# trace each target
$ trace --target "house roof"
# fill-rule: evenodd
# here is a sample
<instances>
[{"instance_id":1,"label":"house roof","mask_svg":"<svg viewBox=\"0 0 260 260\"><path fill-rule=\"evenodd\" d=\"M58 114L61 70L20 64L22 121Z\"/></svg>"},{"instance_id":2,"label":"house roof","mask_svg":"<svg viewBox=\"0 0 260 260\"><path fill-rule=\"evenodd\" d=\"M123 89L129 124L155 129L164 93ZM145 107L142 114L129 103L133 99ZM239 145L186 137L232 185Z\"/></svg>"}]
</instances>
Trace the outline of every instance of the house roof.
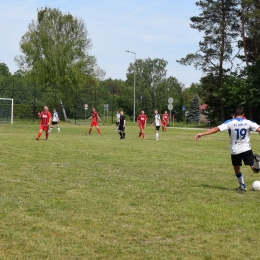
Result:
<instances>
[{"instance_id":1,"label":"house roof","mask_svg":"<svg viewBox=\"0 0 260 260\"><path fill-rule=\"evenodd\" d=\"M200 110L205 110L206 109L208 105L207 104L203 104L201 105L200 106Z\"/></svg>"}]
</instances>

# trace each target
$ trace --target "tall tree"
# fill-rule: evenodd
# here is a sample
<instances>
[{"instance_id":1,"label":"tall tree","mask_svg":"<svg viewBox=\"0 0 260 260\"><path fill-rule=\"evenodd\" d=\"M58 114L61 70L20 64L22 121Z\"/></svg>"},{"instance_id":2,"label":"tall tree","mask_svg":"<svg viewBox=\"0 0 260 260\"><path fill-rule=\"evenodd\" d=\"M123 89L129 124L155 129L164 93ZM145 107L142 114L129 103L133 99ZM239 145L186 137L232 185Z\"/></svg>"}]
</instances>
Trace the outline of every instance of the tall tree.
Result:
<instances>
[{"instance_id":1,"label":"tall tree","mask_svg":"<svg viewBox=\"0 0 260 260\"><path fill-rule=\"evenodd\" d=\"M127 74L127 78L126 83L132 88L134 81L134 72L136 67L136 105L137 111L144 109L148 114L153 112L153 109L156 107L159 111L167 109L167 100L170 96L177 100L182 91L180 84L175 77L167 77L167 71L166 67L168 63L165 59L154 59L149 58L142 60L140 59L136 60L135 64L131 63L128 69Z\"/></svg>"},{"instance_id":2,"label":"tall tree","mask_svg":"<svg viewBox=\"0 0 260 260\"><path fill-rule=\"evenodd\" d=\"M220 93L219 98L222 120L225 120L224 104L223 97L225 93L223 93L223 87L224 77L232 65L233 56L232 55L234 51L233 43L238 36L240 27L239 18L239 8L237 0L201 0L195 3L202 11L199 16L191 17L192 23L190 27L204 33L203 41L199 41L199 50L194 54L189 54L177 62L183 65L189 65L194 64L195 67L201 69L204 73L216 77L214 92ZM224 62L230 62L229 66L225 67Z\"/></svg>"},{"instance_id":3,"label":"tall tree","mask_svg":"<svg viewBox=\"0 0 260 260\"><path fill-rule=\"evenodd\" d=\"M20 47L23 54L14 57L19 67L30 76L33 81L39 83L53 93L59 92L63 92L66 99L73 100L75 91L83 86L87 76L98 77L104 73L97 66L95 57L89 55L89 51L92 47L90 38L88 38L88 34L85 23L82 19L75 17L70 14L63 14L59 9L46 7L38 10L38 19L30 23L28 27L28 31L23 35L20 43Z\"/></svg>"},{"instance_id":4,"label":"tall tree","mask_svg":"<svg viewBox=\"0 0 260 260\"><path fill-rule=\"evenodd\" d=\"M241 0L241 39L238 44L243 50L244 54L239 56L245 63L245 67L241 74L244 77L246 77L247 85L248 94L247 96L247 104L249 108L249 116L252 120L252 109L258 105L258 101L260 97L260 92L258 87L258 83L260 79L258 71L259 71L260 51L260 38L259 34L260 18L260 2L257 0Z\"/></svg>"},{"instance_id":5,"label":"tall tree","mask_svg":"<svg viewBox=\"0 0 260 260\"><path fill-rule=\"evenodd\" d=\"M255 63L258 58L259 60L260 50L260 38L259 34L260 18L260 2L257 0L242 0L241 3L241 10L242 32L242 41L244 52L244 58L246 62L246 66L248 67L250 62L251 63Z\"/></svg>"}]
</instances>

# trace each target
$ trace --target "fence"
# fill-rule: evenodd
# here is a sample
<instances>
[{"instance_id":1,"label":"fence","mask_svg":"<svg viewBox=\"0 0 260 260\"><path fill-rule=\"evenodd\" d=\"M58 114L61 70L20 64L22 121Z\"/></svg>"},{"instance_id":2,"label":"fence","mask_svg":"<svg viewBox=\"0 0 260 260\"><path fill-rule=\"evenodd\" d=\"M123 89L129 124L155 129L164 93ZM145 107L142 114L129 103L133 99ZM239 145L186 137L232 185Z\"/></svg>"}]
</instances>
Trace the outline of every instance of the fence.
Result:
<instances>
[{"instance_id":1,"label":"fence","mask_svg":"<svg viewBox=\"0 0 260 260\"><path fill-rule=\"evenodd\" d=\"M12 98L14 101L14 121L25 121L38 122L37 115L38 112L43 110L43 106L47 105L51 112L55 107L58 112L61 119L64 120L64 115L62 109L61 100L63 104L69 121L75 123L75 124L80 123L91 116L91 108L95 107L103 121L107 123L111 123L115 121L115 118L114 95L109 93L109 94L104 91L101 91L95 88L90 91L79 91L75 90L74 92L58 91L48 88L43 88L34 84L27 83L21 78L9 78L0 81L0 98ZM8 120L9 115L8 108L10 105L4 102L0 102L0 118L3 110L4 117ZM84 109L86 104L88 105L88 109Z\"/></svg>"}]
</instances>

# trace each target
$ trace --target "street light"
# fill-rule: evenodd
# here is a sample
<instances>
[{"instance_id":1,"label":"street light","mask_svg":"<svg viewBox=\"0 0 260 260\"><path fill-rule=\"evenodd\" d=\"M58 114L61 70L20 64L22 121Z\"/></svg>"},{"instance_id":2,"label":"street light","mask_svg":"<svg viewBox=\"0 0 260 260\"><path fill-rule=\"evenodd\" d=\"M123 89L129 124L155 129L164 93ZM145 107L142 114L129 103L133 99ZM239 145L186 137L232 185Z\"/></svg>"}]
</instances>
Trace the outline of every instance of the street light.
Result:
<instances>
[{"instance_id":1,"label":"street light","mask_svg":"<svg viewBox=\"0 0 260 260\"><path fill-rule=\"evenodd\" d=\"M126 50L126 52L134 54L134 101L133 116L133 121L135 124L135 95L136 81L136 63L135 65L136 61L136 53L128 50Z\"/></svg>"}]
</instances>

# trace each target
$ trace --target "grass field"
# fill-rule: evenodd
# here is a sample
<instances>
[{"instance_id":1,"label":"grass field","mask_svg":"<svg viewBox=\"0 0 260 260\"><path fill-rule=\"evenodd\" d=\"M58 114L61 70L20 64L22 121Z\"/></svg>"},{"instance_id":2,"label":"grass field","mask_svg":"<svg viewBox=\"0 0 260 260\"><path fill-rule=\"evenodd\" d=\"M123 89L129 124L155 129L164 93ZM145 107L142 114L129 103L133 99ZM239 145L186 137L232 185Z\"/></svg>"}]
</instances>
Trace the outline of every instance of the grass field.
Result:
<instances>
[{"instance_id":1,"label":"grass field","mask_svg":"<svg viewBox=\"0 0 260 260\"><path fill-rule=\"evenodd\" d=\"M48 140L35 141L38 125L21 124L7 125L0 125L0 259L139 259L224 259L231 260L260 259L260 192L251 191L240 193L234 190L238 185L231 166L227 133L219 133L194 141L193 136L201 130L168 129L167 133L160 133L160 141L155 141L154 127L147 127L146 132L147 140L137 139L138 128L134 126L126 127L126 139L121 141L113 126L101 126L101 137L94 128L92 136L86 136L87 126L62 123L59 135L55 127ZM248 187L255 180L260 179L259 175L253 174L249 168L243 166L242 170ZM253 133L251 137L253 150L260 153L260 136Z\"/></svg>"}]
</instances>

